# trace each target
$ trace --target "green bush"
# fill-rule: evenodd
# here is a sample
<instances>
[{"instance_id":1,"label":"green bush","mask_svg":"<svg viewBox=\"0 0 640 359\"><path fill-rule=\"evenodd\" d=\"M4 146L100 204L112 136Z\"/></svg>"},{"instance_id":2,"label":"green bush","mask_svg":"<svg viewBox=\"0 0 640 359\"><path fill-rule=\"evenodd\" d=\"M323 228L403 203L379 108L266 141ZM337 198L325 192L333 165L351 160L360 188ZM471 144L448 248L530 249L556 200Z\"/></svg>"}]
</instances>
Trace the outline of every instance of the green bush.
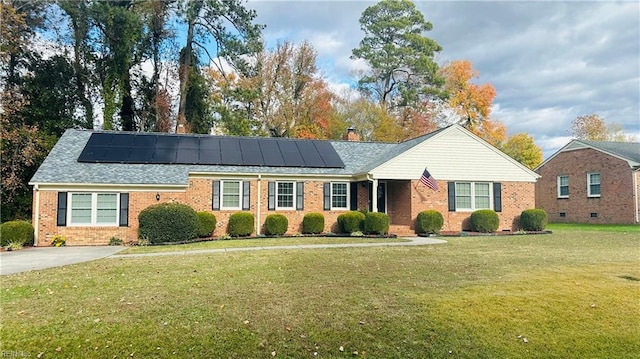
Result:
<instances>
[{"instance_id":1,"label":"green bush","mask_svg":"<svg viewBox=\"0 0 640 359\"><path fill-rule=\"evenodd\" d=\"M318 234L323 232L325 223L324 217L321 213L317 213L313 212L314 213L308 213L304 216L302 224L302 234Z\"/></svg>"},{"instance_id":2,"label":"green bush","mask_svg":"<svg viewBox=\"0 0 640 359\"><path fill-rule=\"evenodd\" d=\"M350 233L358 231L364 231L364 226L365 214L361 212L357 211L350 211L339 215L337 219L338 223L339 231L342 233Z\"/></svg>"},{"instance_id":3,"label":"green bush","mask_svg":"<svg viewBox=\"0 0 640 359\"><path fill-rule=\"evenodd\" d=\"M18 220L16 221L10 221L3 223L0 227L0 246L5 247L10 243L16 244L20 244L24 246L32 246L34 242L34 228L30 222Z\"/></svg>"},{"instance_id":4,"label":"green bush","mask_svg":"<svg viewBox=\"0 0 640 359\"><path fill-rule=\"evenodd\" d=\"M115 237L111 237L109 241L109 246L120 246L124 244L124 242L122 239Z\"/></svg>"},{"instance_id":5,"label":"green bush","mask_svg":"<svg viewBox=\"0 0 640 359\"><path fill-rule=\"evenodd\" d=\"M470 220L471 230L476 232L489 233L494 232L498 229L499 225L499 218L497 213L494 210L486 209L474 211L471 215Z\"/></svg>"},{"instance_id":6,"label":"green bush","mask_svg":"<svg viewBox=\"0 0 640 359\"><path fill-rule=\"evenodd\" d=\"M266 217L264 225L265 230L265 234L270 235L275 235L279 236L285 234L288 228L288 221L287 217L281 214L271 214Z\"/></svg>"},{"instance_id":7,"label":"green bush","mask_svg":"<svg viewBox=\"0 0 640 359\"><path fill-rule=\"evenodd\" d=\"M238 212L231 215L229 219L227 232L234 237L248 236L252 234L254 229L255 221L253 214L246 212Z\"/></svg>"},{"instance_id":8,"label":"green bush","mask_svg":"<svg viewBox=\"0 0 640 359\"><path fill-rule=\"evenodd\" d=\"M214 214L210 212L202 211L197 213L198 224L197 233L198 237L201 238L211 237L214 231L217 222Z\"/></svg>"},{"instance_id":9,"label":"green bush","mask_svg":"<svg viewBox=\"0 0 640 359\"><path fill-rule=\"evenodd\" d=\"M155 244L169 242L179 242L189 240L197 237L198 229L198 217L195 211L188 205L176 203L163 203L150 206L141 211L138 218L139 222L138 237L147 239L151 244Z\"/></svg>"},{"instance_id":10,"label":"green bush","mask_svg":"<svg viewBox=\"0 0 640 359\"><path fill-rule=\"evenodd\" d=\"M547 224L547 214L544 210L540 209L528 209L521 212L520 220L521 228L526 231L541 231L545 229Z\"/></svg>"},{"instance_id":11,"label":"green bush","mask_svg":"<svg viewBox=\"0 0 640 359\"><path fill-rule=\"evenodd\" d=\"M439 233L442 228L444 223L444 219L442 214L438 211L434 210L426 210L419 213L417 217L416 226L416 233L420 233L433 234Z\"/></svg>"},{"instance_id":12,"label":"green bush","mask_svg":"<svg viewBox=\"0 0 640 359\"><path fill-rule=\"evenodd\" d=\"M389 230L390 220L388 215L384 213L376 212L369 212L365 214L364 225L364 232L370 234L387 234Z\"/></svg>"}]
</instances>

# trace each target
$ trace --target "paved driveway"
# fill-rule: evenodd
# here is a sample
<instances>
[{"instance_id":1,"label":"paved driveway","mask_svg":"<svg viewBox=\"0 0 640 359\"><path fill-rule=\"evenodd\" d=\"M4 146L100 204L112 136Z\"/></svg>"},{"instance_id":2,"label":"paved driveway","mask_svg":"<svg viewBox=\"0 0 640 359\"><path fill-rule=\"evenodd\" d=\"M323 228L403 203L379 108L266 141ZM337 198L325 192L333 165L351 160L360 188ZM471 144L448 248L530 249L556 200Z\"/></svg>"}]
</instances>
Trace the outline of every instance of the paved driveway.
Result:
<instances>
[{"instance_id":1,"label":"paved driveway","mask_svg":"<svg viewBox=\"0 0 640 359\"><path fill-rule=\"evenodd\" d=\"M119 246L87 246L73 247L36 247L26 248L16 251L4 252L0 252L0 274L5 275L66 265L90 261L110 256L126 248Z\"/></svg>"}]
</instances>

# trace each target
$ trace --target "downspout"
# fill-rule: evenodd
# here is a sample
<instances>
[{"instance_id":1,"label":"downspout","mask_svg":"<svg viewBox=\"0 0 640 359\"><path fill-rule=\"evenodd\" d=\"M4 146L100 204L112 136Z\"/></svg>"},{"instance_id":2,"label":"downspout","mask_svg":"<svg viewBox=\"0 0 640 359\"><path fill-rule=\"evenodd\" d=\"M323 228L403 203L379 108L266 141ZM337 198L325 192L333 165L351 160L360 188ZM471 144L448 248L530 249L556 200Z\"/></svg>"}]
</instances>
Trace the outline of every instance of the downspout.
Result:
<instances>
[{"instance_id":1,"label":"downspout","mask_svg":"<svg viewBox=\"0 0 640 359\"><path fill-rule=\"evenodd\" d=\"M39 188L37 184L35 184L33 189L34 193L34 204L33 215L34 235L34 247L39 245L38 244L39 222Z\"/></svg>"},{"instance_id":2,"label":"downspout","mask_svg":"<svg viewBox=\"0 0 640 359\"><path fill-rule=\"evenodd\" d=\"M638 200L639 202L638 195L638 189L637 174L638 174L640 170L634 170L636 171L632 171L632 177L634 192L634 202L635 216L634 214L635 219L635 223L639 223L640 222L639 213Z\"/></svg>"},{"instance_id":3,"label":"downspout","mask_svg":"<svg viewBox=\"0 0 640 359\"><path fill-rule=\"evenodd\" d=\"M257 217L256 226L256 235L260 235L261 212L261 174L258 174L257 187L257 196L256 207L257 205L256 214L256 219Z\"/></svg>"}]
</instances>

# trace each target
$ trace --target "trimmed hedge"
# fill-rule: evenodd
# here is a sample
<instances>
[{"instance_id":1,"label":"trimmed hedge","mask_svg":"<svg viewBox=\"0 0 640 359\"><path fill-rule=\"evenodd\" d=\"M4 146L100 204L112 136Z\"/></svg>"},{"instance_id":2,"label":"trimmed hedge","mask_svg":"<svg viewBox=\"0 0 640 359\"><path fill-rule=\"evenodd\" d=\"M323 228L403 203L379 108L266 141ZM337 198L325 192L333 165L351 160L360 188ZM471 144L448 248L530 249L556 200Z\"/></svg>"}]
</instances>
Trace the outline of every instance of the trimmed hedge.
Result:
<instances>
[{"instance_id":1,"label":"trimmed hedge","mask_svg":"<svg viewBox=\"0 0 640 359\"><path fill-rule=\"evenodd\" d=\"M417 217L416 224L416 233L436 234L439 233L442 228L444 223L444 219L442 214L438 211L434 210L426 210L419 213Z\"/></svg>"},{"instance_id":2,"label":"trimmed hedge","mask_svg":"<svg viewBox=\"0 0 640 359\"><path fill-rule=\"evenodd\" d=\"M139 227L138 232L139 238L147 239L152 244L186 241L197 237L198 233L198 217L195 211L188 205L176 203L163 203L150 206L141 211L138 218L139 222Z\"/></svg>"},{"instance_id":3,"label":"trimmed hedge","mask_svg":"<svg viewBox=\"0 0 640 359\"><path fill-rule=\"evenodd\" d=\"M361 212L357 211L350 211L339 215L337 219L338 223L339 231L342 233L351 233L365 230L364 229L365 214Z\"/></svg>"},{"instance_id":4,"label":"trimmed hedge","mask_svg":"<svg viewBox=\"0 0 640 359\"><path fill-rule=\"evenodd\" d=\"M499 226L499 217L497 213L493 210L487 209L477 210L472 213L470 218L470 222L471 230L476 232L489 233L495 232Z\"/></svg>"},{"instance_id":5,"label":"trimmed hedge","mask_svg":"<svg viewBox=\"0 0 640 359\"><path fill-rule=\"evenodd\" d=\"M389 216L385 213L373 212L369 212L365 214L364 225L364 232L368 234L379 234L383 235L388 234L389 230L390 222Z\"/></svg>"},{"instance_id":6,"label":"trimmed hedge","mask_svg":"<svg viewBox=\"0 0 640 359\"><path fill-rule=\"evenodd\" d=\"M528 231L541 231L545 229L547 224L547 214L544 210L540 209L527 209L522 212L520 218L520 223L523 230Z\"/></svg>"},{"instance_id":7,"label":"trimmed hedge","mask_svg":"<svg viewBox=\"0 0 640 359\"><path fill-rule=\"evenodd\" d=\"M271 214L266 217L264 225L266 235L275 235L280 236L286 233L288 226L288 221L287 217L281 214Z\"/></svg>"},{"instance_id":8,"label":"trimmed hedge","mask_svg":"<svg viewBox=\"0 0 640 359\"><path fill-rule=\"evenodd\" d=\"M227 230L230 236L237 237L248 236L253 233L255 224L255 220L253 214L248 212L238 212L231 215L229 219Z\"/></svg>"},{"instance_id":9,"label":"trimmed hedge","mask_svg":"<svg viewBox=\"0 0 640 359\"><path fill-rule=\"evenodd\" d=\"M217 221L214 214L210 212L203 211L197 212L198 224L197 234L199 238L204 238L212 236L213 232L214 232Z\"/></svg>"},{"instance_id":10,"label":"trimmed hedge","mask_svg":"<svg viewBox=\"0 0 640 359\"><path fill-rule=\"evenodd\" d=\"M308 213L304 216L302 224L302 234L318 234L324 232L325 221L324 216L320 213L311 212L313 213Z\"/></svg>"},{"instance_id":11,"label":"trimmed hedge","mask_svg":"<svg viewBox=\"0 0 640 359\"><path fill-rule=\"evenodd\" d=\"M0 227L0 246L5 247L11 243L21 244L23 246L32 246L34 243L34 228L30 222L18 220L16 221L10 221L3 223Z\"/></svg>"}]
</instances>

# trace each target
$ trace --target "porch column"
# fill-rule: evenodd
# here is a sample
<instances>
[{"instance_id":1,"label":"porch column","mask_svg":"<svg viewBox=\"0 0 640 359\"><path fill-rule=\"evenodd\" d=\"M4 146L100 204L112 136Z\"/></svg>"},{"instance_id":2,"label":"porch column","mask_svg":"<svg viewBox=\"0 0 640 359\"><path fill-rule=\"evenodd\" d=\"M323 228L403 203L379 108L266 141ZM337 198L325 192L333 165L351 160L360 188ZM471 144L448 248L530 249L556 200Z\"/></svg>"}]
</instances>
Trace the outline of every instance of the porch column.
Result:
<instances>
[{"instance_id":1,"label":"porch column","mask_svg":"<svg viewBox=\"0 0 640 359\"><path fill-rule=\"evenodd\" d=\"M378 196L377 193L378 185L378 181L377 179L373 179L372 182L372 198L370 199L372 203L372 212L378 212L378 205L377 200Z\"/></svg>"}]
</instances>

